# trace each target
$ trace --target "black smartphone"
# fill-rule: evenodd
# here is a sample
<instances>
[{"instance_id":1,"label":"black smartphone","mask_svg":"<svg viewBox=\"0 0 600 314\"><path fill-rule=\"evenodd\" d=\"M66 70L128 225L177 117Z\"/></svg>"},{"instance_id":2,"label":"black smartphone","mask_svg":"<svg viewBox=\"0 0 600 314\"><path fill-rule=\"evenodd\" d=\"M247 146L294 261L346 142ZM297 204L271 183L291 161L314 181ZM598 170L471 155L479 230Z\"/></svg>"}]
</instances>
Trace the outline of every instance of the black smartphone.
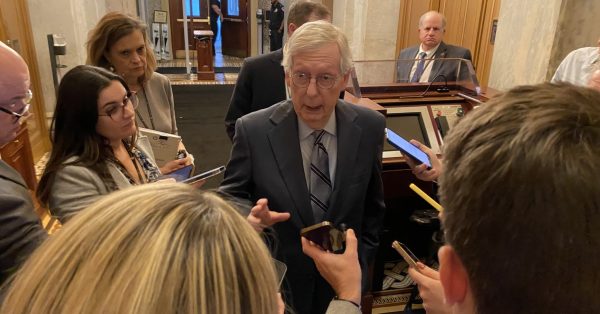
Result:
<instances>
[{"instance_id":1,"label":"black smartphone","mask_svg":"<svg viewBox=\"0 0 600 314\"><path fill-rule=\"evenodd\" d=\"M202 180L207 179L214 176L219 174L225 171L225 166L221 166L202 173L189 178L182 181L181 182L189 184L192 184Z\"/></svg>"},{"instance_id":2,"label":"black smartphone","mask_svg":"<svg viewBox=\"0 0 600 314\"><path fill-rule=\"evenodd\" d=\"M417 262L419 262L419 260L404 244L397 241L392 242L392 246L403 258L408 264L411 267L417 267Z\"/></svg>"},{"instance_id":3,"label":"black smartphone","mask_svg":"<svg viewBox=\"0 0 600 314\"><path fill-rule=\"evenodd\" d=\"M431 168L431 163L428 155L415 146L405 139L391 130L386 127L386 133L387 141L393 146L397 149L403 154L425 165L429 168L427 169Z\"/></svg>"},{"instance_id":4,"label":"black smartphone","mask_svg":"<svg viewBox=\"0 0 600 314\"><path fill-rule=\"evenodd\" d=\"M176 180L177 182L181 182L187 179L191 176L193 169L194 165L190 164L165 175L160 179L168 178L172 178Z\"/></svg>"},{"instance_id":5,"label":"black smartphone","mask_svg":"<svg viewBox=\"0 0 600 314\"><path fill-rule=\"evenodd\" d=\"M323 221L323 222L301 229L300 235L313 242L317 244L325 250L335 253L343 253L345 249L345 233L335 227L328 221Z\"/></svg>"}]
</instances>

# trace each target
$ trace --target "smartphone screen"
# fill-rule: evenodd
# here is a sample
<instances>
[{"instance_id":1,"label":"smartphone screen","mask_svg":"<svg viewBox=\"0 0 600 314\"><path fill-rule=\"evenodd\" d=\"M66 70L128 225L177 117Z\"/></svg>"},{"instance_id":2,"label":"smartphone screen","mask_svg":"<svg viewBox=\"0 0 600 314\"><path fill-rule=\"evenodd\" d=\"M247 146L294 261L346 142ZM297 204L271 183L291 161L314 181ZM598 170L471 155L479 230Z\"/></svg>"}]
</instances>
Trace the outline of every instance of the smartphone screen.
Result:
<instances>
[{"instance_id":1,"label":"smartphone screen","mask_svg":"<svg viewBox=\"0 0 600 314\"><path fill-rule=\"evenodd\" d=\"M186 183L191 184L211 177L219 174L225 171L225 166L222 166L218 167L202 173L186 179L181 182Z\"/></svg>"},{"instance_id":2,"label":"smartphone screen","mask_svg":"<svg viewBox=\"0 0 600 314\"><path fill-rule=\"evenodd\" d=\"M341 231L333 226L330 222L326 221L301 229L301 235L314 243L318 244L323 249L335 253L342 253L345 249L345 234Z\"/></svg>"},{"instance_id":3,"label":"smartphone screen","mask_svg":"<svg viewBox=\"0 0 600 314\"><path fill-rule=\"evenodd\" d=\"M428 156L422 151L408 141L403 138L391 130L386 127L386 133L388 142L397 149L403 154L407 155L411 158L423 164L427 165L428 168L431 168L431 164Z\"/></svg>"},{"instance_id":4,"label":"smartphone screen","mask_svg":"<svg viewBox=\"0 0 600 314\"><path fill-rule=\"evenodd\" d=\"M419 260L404 244L397 241L392 242L392 246L403 258L408 264L411 267L416 267Z\"/></svg>"}]
</instances>

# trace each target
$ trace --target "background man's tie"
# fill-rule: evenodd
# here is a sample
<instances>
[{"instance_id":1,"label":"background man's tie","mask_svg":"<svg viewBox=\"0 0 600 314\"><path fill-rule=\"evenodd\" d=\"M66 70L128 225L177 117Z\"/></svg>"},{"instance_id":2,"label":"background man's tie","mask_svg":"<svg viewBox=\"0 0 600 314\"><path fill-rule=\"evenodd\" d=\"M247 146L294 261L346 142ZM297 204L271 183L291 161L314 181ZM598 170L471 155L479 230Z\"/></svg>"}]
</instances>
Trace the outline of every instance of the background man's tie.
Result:
<instances>
[{"instance_id":1,"label":"background man's tie","mask_svg":"<svg viewBox=\"0 0 600 314\"><path fill-rule=\"evenodd\" d=\"M426 54L425 52L421 52L419 55L420 59L417 65L416 69L412 78L410 82L419 82L420 79L424 71L425 60Z\"/></svg>"},{"instance_id":2,"label":"background man's tie","mask_svg":"<svg viewBox=\"0 0 600 314\"><path fill-rule=\"evenodd\" d=\"M322 138L325 132L324 130L317 130L313 132L314 141L313 148L311 155L310 176L310 197L313 214L316 223L323 221L324 214L327 212L329 203L329 198L332 188L329 171L329 165L328 154L325 147L322 142Z\"/></svg>"}]
</instances>

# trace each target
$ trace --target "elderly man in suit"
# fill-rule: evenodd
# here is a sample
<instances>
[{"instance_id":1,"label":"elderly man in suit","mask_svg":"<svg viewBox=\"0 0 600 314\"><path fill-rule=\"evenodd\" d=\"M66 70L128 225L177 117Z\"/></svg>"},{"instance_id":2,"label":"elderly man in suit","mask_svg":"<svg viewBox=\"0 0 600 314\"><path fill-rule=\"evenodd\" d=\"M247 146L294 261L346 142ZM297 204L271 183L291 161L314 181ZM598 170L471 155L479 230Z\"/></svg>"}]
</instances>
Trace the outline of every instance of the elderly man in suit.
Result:
<instances>
[{"instance_id":1,"label":"elderly man in suit","mask_svg":"<svg viewBox=\"0 0 600 314\"><path fill-rule=\"evenodd\" d=\"M235 131L235 124L237 119L244 115L270 106L287 98L284 77L284 72L281 63L283 56L283 50L279 49L270 53L246 59L239 74L230 102L227 114L225 120L226 130L229 137L232 141ZM288 36L291 36L295 30L306 22L320 20L331 20L331 15L327 7L319 3L312 2L305 0L300 0L293 3L288 13Z\"/></svg>"},{"instance_id":2,"label":"elderly man in suit","mask_svg":"<svg viewBox=\"0 0 600 314\"><path fill-rule=\"evenodd\" d=\"M38 218L34 211L34 206L28 189L22 177L4 161L0 160L0 285L13 273L46 236ZM20 127L19 121L27 115L31 96L28 68L23 59L12 49L0 41L0 95L0 148L15 138Z\"/></svg>"},{"instance_id":3,"label":"elderly man in suit","mask_svg":"<svg viewBox=\"0 0 600 314\"><path fill-rule=\"evenodd\" d=\"M434 59L443 58L460 58L472 61L470 49L446 44L442 41L445 32L446 20L444 16L440 13L435 11L429 11L420 17L418 28L419 38L422 44L401 50L399 60L397 66L397 82L432 82L443 75L449 81L454 81L468 78L468 68L458 60L442 62ZM408 63L406 60L412 60L417 59Z\"/></svg>"},{"instance_id":4,"label":"elderly man in suit","mask_svg":"<svg viewBox=\"0 0 600 314\"><path fill-rule=\"evenodd\" d=\"M231 156L220 191L256 204L247 218L257 229L272 224L278 241L276 257L288 265L287 283L291 289L291 295L285 295L298 313L323 313L334 295L333 290L319 274L312 260L301 252L300 229L326 220L336 225L343 223L356 231L360 263L364 273L369 262L373 260L378 245L384 210L381 163L384 135L385 119L380 113L339 100L339 93L345 88L352 64L352 58L346 37L338 28L325 21L308 22L297 29L284 48L285 81L291 92L291 100L286 100L238 119ZM366 274L362 286L366 287Z\"/></svg>"}]
</instances>

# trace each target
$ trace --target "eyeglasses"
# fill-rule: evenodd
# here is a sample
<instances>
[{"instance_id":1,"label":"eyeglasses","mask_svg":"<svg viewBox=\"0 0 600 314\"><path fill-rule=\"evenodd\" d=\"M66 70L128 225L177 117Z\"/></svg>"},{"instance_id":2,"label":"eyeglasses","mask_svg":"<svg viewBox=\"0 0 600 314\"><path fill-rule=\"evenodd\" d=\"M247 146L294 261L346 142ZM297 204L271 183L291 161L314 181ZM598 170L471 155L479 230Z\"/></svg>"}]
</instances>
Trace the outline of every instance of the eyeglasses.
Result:
<instances>
[{"instance_id":1,"label":"eyeglasses","mask_svg":"<svg viewBox=\"0 0 600 314\"><path fill-rule=\"evenodd\" d=\"M315 77L317 86L322 89L329 89L333 87L340 77L335 75L327 74L320 74ZM294 85L298 87L304 88L309 86L310 82L313 77L310 74L302 72L296 72L291 74L291 78Z\"/></svg>"},{"instance_id":2,"label":"eyeglasses","mask_svg":"<svg viewBox=\"0 0 600 314\"><path fill-rule=\"evenodd\" d=\"M27 116L30 107L30 103L33 97L31 90L27 90L25 97L21 99L21 102L26 105L18 112L16 112L0 107L0 111L12 115L14 118L14 122L18 122L23 117ZM12 108L17 106L17 103L13 103L8 106Z\"/></svg>"},{"instance_id":3,"label":"eyeglasses","mask_svg":"<svg viewBox=\"0 0 600 314\"><path fill-rule=\"evenodd\" d=\"M110 103L105 106L104 114L98 114L98 116L107 116L113 120L123 116L125 108L127 105L131 104L134 110L138 107L138 100L135 92L129 91L121 103L116 102Z\"/></svg>"}]
</instances>

